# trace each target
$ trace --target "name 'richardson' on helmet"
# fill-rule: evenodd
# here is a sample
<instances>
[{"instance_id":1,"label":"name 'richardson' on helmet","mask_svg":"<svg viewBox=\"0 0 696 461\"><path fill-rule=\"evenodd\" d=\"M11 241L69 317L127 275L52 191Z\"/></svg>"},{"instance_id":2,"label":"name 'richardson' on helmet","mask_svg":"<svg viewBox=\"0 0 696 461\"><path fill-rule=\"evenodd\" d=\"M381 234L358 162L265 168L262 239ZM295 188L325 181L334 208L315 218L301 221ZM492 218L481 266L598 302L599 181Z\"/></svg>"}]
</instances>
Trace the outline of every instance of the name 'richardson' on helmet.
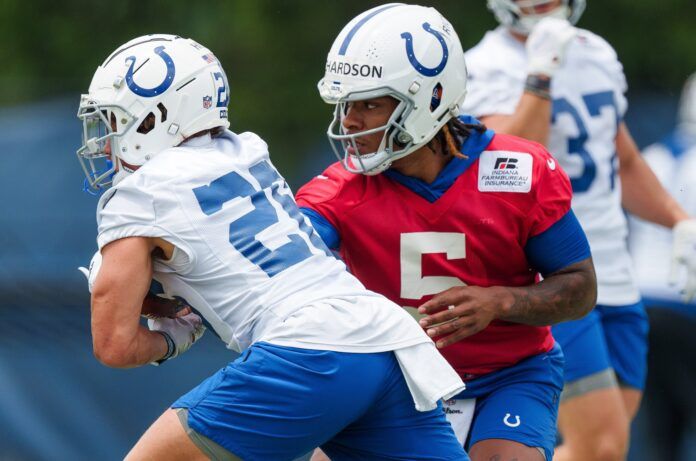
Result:
<instances>
[{"instance_id":1,"label":"name 'richardson' on helmet","mask_svg":"<svg viewBox=\"0 0 696 461\"><path fill-rule=\"evenodd\" d=\"M328 54L324 76L318 83L319 92L325 102L336 105L334 116L327 133L333 149L348 171L371 175L388 169L392 162L413 152L431 140L448 120L457 115L465 96L467 75L461 43L451 24L436 9L421 6L393 3L373 8L352 19L337 36ZM341 124L350 102L389 96L398 100L398 105L385 125L349 135ZM376 152L360 155L356 142L357 137L384 132L380 146Z\"/></svg>"},{"instance_id":2,"label":"name 'richardson' on helmet","mask_svg":"<svg viewBox=\"0 0 696 461\"><path fill-rule=\"evenodd\" d=\"M576 23L584 11L586 4L586 0L561 0L557 7L550 9L544 8L554 0L487 0L488 8L492 11L499 22L513 31L522 35L528 35L536 24L542 19L546 17L555 17L563 19L568 19L572 24Z\"/></svg>"},{"instance_id":3,"label":"name 'richardson' on helmet","mask_svg":"<svg viewBox=\"0 0 696 461\"><path fill-rule=\"evenodd\" d=\"M179 145L185 139L199 132L219 127L227 128L228 83L223 68L211 51L193 40L172 35L159 34L138 37L119 47L99 66L91 82L88 93L82 95L77 116L83 122L83 139L77 155L86 176L85 191L99 191L110 185L117 170L119 175L133 171L123 164L139 167L165 149Z\"/></svg>"}]
</instances>

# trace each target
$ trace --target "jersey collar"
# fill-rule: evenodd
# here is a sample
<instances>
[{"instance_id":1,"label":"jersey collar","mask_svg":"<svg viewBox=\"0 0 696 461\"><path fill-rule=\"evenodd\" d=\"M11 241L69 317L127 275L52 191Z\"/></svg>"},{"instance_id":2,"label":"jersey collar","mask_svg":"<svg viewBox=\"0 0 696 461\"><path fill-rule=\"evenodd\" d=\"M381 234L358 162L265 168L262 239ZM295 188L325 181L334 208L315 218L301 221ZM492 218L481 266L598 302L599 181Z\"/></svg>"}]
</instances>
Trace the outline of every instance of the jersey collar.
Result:
<instances>
[{"instance_id":1,"label":"jersey collar","mask_svg":"<svg viewBox=\"0 0 696 461\"><path fill-rule=\"evenodd\" d=\"M433 182L429 184L419 179L404 175L395 170L391 169L387 170L383 174L395 181L403 185L415 193L432 203L438 199L453 185L457 178L475 162L483 151L490 143L494 135L494 131L489 129L484 132L480 132L473 130L465 140L461 147L460 152L468 157L465 159L457 157L453 158L438 175ZM481 124L478 120L471 116L465 115L459 117L461 121L467 124Z\"/></svg>"}]
</instances>

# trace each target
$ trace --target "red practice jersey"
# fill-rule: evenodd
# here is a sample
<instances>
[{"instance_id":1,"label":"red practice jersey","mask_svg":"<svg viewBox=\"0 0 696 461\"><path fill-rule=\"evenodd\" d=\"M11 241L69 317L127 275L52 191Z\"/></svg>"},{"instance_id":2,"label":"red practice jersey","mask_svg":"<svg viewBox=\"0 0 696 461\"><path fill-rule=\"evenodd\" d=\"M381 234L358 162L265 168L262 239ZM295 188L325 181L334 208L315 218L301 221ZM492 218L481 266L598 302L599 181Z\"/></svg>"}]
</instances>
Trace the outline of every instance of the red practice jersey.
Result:
<instances>
[{"instance_id":1,"label":"red practice jersey","mask_svg":"<svg viewBox=\"0 0 696 461\"><path fill-rule=\"evenodd\" d=\"M496 134L488 146L438 199L431 203L405 186L383 174L370 176L348 173L338 162L299 190L295 198L299 206L311 209L322 215L340 235L340 253L351 272L367 287L406 307L417 307L437 293L454 286L522 286L534 284L538 273L531 268L524 249L528 239L545 231L570 210L572 192L568 178L543 146L512 136ZM465 380L511 366L528 357L550 350L554 343L549 327L537 327L495 320L482 331L442 350L443 355Z\"/></svg>"}]
</instances>

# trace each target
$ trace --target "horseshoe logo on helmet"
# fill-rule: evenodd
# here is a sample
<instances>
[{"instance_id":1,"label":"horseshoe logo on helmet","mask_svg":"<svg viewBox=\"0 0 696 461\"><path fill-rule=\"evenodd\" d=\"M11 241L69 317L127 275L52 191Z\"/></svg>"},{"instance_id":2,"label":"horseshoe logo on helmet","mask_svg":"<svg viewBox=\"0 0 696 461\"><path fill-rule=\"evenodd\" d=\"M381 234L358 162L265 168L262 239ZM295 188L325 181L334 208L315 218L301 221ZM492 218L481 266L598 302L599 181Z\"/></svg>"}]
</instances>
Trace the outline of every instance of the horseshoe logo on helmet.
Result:
<instances>
[{"instance_id":1,"label":"horseshoe logo on helmet","mask_svg":"<svg viewBox=\"0 0 696 461\"><path fill-rule=\"evenodd\" d=\"M126 58L126 62L130 62L129 68L125 77L128 88L139 96L146 97L154 97L166 91L172 84L175 73L175 66L172 59L164 50L164 46L160 46L154 49L154 51L164 62L166 64L167 72L163 82L152 88L144 88L138 85L133 81L134 67L136 59L134 55Z\"/></svg>"},{"instance_id":2,"label":"horseshoe logo on helmet","mask_svg":"<svg viewBox=\"0 0 696 461\"><path fill-rule=\"evenodd\" d=\"M445 67L448 60L448 47L443 37L439 32L432 28L428 22L424 22L422 26L425 31L435 36L439 42L442 48L443 54L441 61L436 67L430 68L425 66L419 62L415 55L413 47L413 37L411 33L407 32L403 32L401 36L405 41L405 46L407 55L410 62L417 71L424 76L431 77L435 76L441 73Z\"/></svg>"}]
</instances>

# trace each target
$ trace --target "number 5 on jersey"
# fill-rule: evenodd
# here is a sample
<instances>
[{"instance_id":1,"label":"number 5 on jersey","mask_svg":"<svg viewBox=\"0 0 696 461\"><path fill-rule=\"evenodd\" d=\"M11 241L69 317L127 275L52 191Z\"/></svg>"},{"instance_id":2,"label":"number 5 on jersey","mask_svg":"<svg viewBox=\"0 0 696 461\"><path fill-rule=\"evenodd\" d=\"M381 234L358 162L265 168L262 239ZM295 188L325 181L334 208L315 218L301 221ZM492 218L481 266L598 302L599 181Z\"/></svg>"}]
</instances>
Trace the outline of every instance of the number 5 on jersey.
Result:
<instances>
[{"instance_id":1,"label":"number 5 on jersey","mask_svg":"<svg viewBox=\"0 0 696 461\"><path fill-rule=\"evenodd\" d=\"M422 256L428 254L445 254L448 260L466 258L465 235L461 233L427 232L401 233L400 254L401 278L401 298L418 300L425 296L439 293L453 287L467 285L457 277L445 276L423 276L422 263Z\"/></svg>"}]
</instances>

